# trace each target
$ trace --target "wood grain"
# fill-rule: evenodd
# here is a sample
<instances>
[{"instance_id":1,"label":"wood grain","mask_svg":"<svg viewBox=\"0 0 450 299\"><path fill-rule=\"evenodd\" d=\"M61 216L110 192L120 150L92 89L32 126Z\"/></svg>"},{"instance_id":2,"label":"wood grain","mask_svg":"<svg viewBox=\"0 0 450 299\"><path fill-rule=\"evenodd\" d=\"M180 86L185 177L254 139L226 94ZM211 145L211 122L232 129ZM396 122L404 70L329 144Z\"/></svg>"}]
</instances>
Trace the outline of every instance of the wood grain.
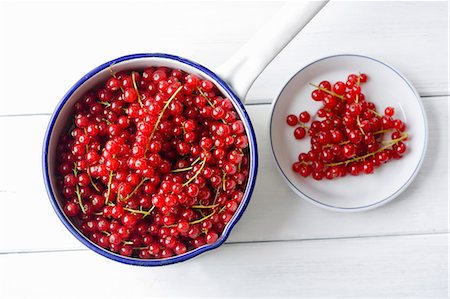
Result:
<instances>
[{"instance_id":1,"label":"wood grain","mask_svg":"<svg viewBox=\"0 0 450 299\"><path fill-rule=\"evenodd\" d=\"M90 70L107 61L125 54L144 52L164 52L181 55L205 65L213 70L240 48L283 3L277 2L198 2L114 2L106 6L103 1L77 2L69 1L37 3L17 1L0 3L0 35L2 39L0 50L0 85L2 92L0 99L0 115L44 113L50 113L68 89L80 78ZM271 64L257 80L248 95L248 103L271 102L290 77L303 66L316 59L339 53L357 53L372 56L395 66L411 80L421 95L448 95L448 53L447 2L349 2L332 1L298 35ZM187 30L183 30L183 22L178 19L189 15ZM24 88L22 78L28 79Z\"/></svg>"},{"instance_id":2,"label":"wood grain","mask_svg":"<svg viewBox=\"0 0 450 299\"><path fill-rule=\"evenodd\" d=\"M347 2L343 1L331 1L311 22L274 60L255 83L248 96L250 101L263 102L268 99L274 99L287 81L304 66L313 61L324 57L336 54L362 54L378 59L396 68L408 78L422 96L443 95L449 95L448 58L448 42L449 38L448 19L448 2L416 2L406 1L402 2L394 1L390 2L366 1Z\"/></svg>"},{"instance_id":3,"label":"wood grain","mask_svg":"<svg viewBox=\"0 0 450 299\"><path fill-rule=\"evenodd\" d=\"M312 205L297 197L282 179L277 170L271 155L267 132L270 109L270 105L251 105L247 107L255 128L259 145L260 165L256 187L248 208L229 238L229 242L288 240L361 236L408 234L415 233L448 232L448 108L448 99L444 97L423 100L430 122L430 145L423 166L415 180L405 192L392 202L382 207L369 212L345 214L323 210ZM82 248L82 245L69 234L57 218L48 200L41 174L41 148L43 137L49 116L23 116L21 117L0 117L0 137L12 146L0 147L0 197L2 202L11 208L0 210L0 239L8 241L0 243L0 252L7 252ZM20 213L22 222L12 231L9 224L15 222L17 214L10 210Z\"/></svg>"},{"instance_id":4,"label":"wood grain","mask_svg":"<svg viewBox=\"0 0 450 299\"><path fill-rule=\"evenodd\" d=\"M0 297L5 298L188 298L413 298L446 298L448 290L447 272L448 260L447 250L448 234L438 235L366 238L354 239L278 242L241 244L226 244L215 250L183 263L159 268L144 268L119 264L89 251L62 252L0 255Z\"/></svg>"}]
</instances>

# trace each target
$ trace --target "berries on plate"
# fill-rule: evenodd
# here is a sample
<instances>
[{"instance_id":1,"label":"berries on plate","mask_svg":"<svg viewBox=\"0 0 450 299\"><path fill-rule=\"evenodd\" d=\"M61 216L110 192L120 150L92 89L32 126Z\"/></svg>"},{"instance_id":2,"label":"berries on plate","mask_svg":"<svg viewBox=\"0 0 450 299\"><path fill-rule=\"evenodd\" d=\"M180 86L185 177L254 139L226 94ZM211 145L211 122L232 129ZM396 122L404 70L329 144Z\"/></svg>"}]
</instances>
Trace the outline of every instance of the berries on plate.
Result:
<instances>
[{"instance_id":1,"label":"berries on plate","mask_svg":"<svg viewBox=\"0 0 450 299\"><path fill-rule=\"evenodd\" d=\"M400 159L407 151L407 146L405 142L409 137L406 131L406 125L402 120L394 118L395 109L390 106L385 108L383 113L378 112L374 103L367 100L362 91L362 86L368 79L367 74L350 74L345 81L340 81L333 83L324 80L318 85L310 84L315 87L311 94L312 100L321 103L320 108L315 112L313 117L306 111L300 113L298 119L293 120L294 113L288 116L288 124L294 127L293 136L297 141L309 136L311 146L308 152L299 153L298 160L292 164L292 170L303 177L311 177L316 180L333 179L347 175L371 174L379 167L393 159Z\"/></svg>"},{"instance_id":2,"label":"berries on plate","mask_svg":"<svg viewBox=\"0 0 450 299\"><path fill-rule=\"evenodd\" d=\"M212 82L176 69L150 66L144 70L133 70L114 73L111 69L111 76L94 89L82 96L73 107L74 113L68 124L68 130L60 136L57 152L58 171L57 175L62 197L67 201L62 209L84 235L99 246L117 254L145 259L165 258L182 254L198 247L216 242L240 205L243 198L249 172L249 160L248 141L244 126L230 100L224 97Z\"/></svg>"}]
</instances>

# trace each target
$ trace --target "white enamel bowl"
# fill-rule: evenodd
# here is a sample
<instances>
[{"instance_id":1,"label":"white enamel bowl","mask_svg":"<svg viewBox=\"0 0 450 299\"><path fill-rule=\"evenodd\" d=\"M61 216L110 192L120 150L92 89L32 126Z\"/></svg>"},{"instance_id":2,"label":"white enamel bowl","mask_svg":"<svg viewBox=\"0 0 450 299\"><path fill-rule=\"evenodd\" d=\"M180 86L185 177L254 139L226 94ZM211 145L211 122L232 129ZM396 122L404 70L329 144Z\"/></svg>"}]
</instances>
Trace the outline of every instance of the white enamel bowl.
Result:
<instances>
[{"instance_id":1,"label":"white enamel bowl","mask_svg":"<svg viewBox=\"0 0 450 299\"><path fill-rule=\"evenodd\" d=\"M183 261L194 257L203 252L216 248L225 242L233 227L244 213L252 194L256 178L258 161L256 141L255 134L244 106L228 85L220 78L208 69L192 61L173 55L157 54L134 54L118 58L101 65L84 76L70 89L57 106L49 122L43 145L43 170L44 180L51 203L57 215L69 231L80 241L90 249L106 257L123 263L146 266L156 266L170 264ZM59 138L64 131L68 129L69 121L73 116L73 106L85 93L109 78L111 66L116 73L125 70L142 70L150 66L165 66L171 68L180 69L184 71L212 81L224 95L230 99L244 125L249 142L249 153L250 163L248 180L242 202L216 243L205 245L177 256L161 259L141 259L122 256L104 249L92 242L82 234L72 221L63 211L65 200L62 196L56 182L56 150Z\"/></svg>"}]
</instances>

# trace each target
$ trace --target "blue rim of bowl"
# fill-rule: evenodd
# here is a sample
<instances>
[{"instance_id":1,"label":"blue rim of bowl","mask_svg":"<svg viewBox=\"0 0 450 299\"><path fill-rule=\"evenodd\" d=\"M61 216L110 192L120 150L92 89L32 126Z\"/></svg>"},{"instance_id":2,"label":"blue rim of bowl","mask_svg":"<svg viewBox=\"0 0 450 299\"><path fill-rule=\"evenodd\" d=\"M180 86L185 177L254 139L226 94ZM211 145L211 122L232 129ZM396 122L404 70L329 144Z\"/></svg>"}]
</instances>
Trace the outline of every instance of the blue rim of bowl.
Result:
<instances>
[{"instance_id":1,"label":"blue rim of bowl","mask_svg":"<svg viewBox=\"0 0 450 299\"><path fill-rule=\"evenodd\" d=\"M137 53L123 56L105 63L95 68L88 73L75 83L63 97L56 107L50 119L44 138L42 157L43 176L47 192L51 203L57 215L66 228L83 244L95 252L108 258L122 263L141 266L160 266L172 264L184 261L216 248L223 244L228 237L235 224L239 221L248 205L255 186L258 167L258 162L256 136L248 114L243 104L229 85L209 69L195 62L175 55L160 53ZM217 241L213 244L208 244L185 253L185 254L163 259L141 259L122 256L102 248L98 246L89 240L70 222L60 207L51 187L47 161L50 138L56 120L63 106L75 91L83 84L97 73L115 64L130 60L143 58L161 58L176 61L190 66L209 76L215 80L217 84L225 90L234 104L244 117L240 119L244 124L249 141L250 155L250 171L247 184L242 201L237 210Z\"/></svg>"},{"instance_id":2,"label":"blue rim of bowl","mask_svg":"<svg viewBox=\"0 0 450 299\"><path fill-rule=\"evenodd\" d=\"M269 125L269 137L272 155L277 165L278 169L293 191L306 200L320 207L335 211L348 212L352 212L368 210L381 206L391 201L403 192L411 183L416 176L423 162L427 150L428 142L428 126L426 113L421 100L420 96L409 80L405 76L392 66L377 59L368 56L357 54L337 54L318 59L308 64L301 69L294 75L291 78L284 86L278 94L277 98L274 102L273 101ZM368 59L383 65L391 70L399 76L406 84L414 94L423 114L425 134L423 144L424 144L420 159L411 175L399 189L388 197L374 203L367 205L355 207L342 207L326 204L315 199L309 196L296 187L296 185L290 181L288 177L284 172L275 154L275 151L273 147L272 136L272 130L273 116L276 105L280 96L295 77L312 65L321 61L338 57L355 57Z\"/></svg>"}]
</instances>

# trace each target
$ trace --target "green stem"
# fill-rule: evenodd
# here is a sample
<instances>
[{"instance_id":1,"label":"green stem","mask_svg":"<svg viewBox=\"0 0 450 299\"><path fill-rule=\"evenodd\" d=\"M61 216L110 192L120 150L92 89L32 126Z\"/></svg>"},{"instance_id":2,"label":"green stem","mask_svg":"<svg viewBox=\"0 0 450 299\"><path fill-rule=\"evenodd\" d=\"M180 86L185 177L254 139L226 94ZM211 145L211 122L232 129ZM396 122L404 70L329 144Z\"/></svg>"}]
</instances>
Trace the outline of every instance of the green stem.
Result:
<instances>
[{"instance_id":1,"label":"green stem","mask_svg":"<svg viewBox=\"0 0 450 299\"><path fill-rule=\"evenodd\" d=\"M112 66L115 64L111 64L109 67L109 70L112 77L116 78L115 72L113 71Z\"/></svg>"},{"instance_id":2,"label":"green stem","mask_svg":"<svg viewBox=\"0 0 450 299\"><path fill-rule=\"evenodd\" d=\"M192 162L191 166L193 166L198 162L200 161L200 156L198 157Z\"/></svg>"},{"instance_id":3,"label":"green stem","mask_svg":"<svg viewBox=\"0 0 450 299\"><path fill-rule=\"evenodd\" d=\"M199 209L207 209L214 208L218 206L218 204L215 204L211 205L193 205L192 208Z\"/></svg>"},{"instance_id":4,"label":"green stem","mask_svg":"<svg viewBox=\"0 0 450 299\"><path fill-rule=\"evenodd\" d=\"M111 64L109 67L109 70L112 77L117 78L115 73L113 69L112 70L112 66L115 64ZM120 88L123 93L124 91L124 90L122 86Z\"/></svg>"},{"instance_id":5,"label":"green stem","mask_svg":"<svg viewBox=\"0 0 450 299\"><path fill-rule=\"evenodd\" d=\"M324 88L323 88L311 83L308 83L312 86L324 92L334 96L341 99L341 100L345 100L345 97L337 94L331 91Z\"/></svg>"},{"instance_id":6,"label":"green stem","mask_svg":"<svg viewBox=\"0 0 450 299\"><path fill-rule=\"evenodd\" d=\"M223 171L222 182L222 187L225 192L226 190L226 185L225 187L226 183L226 173L227 172Z\"/></svg>"},{"instance_id":7,"label":"green stem","mask_svg":"<svg viewBox=\"0 0 450 299\"><path fill-rule=\"evenodd\" d=\"M206 155L201 164L201 165L200 169L186 182L182 185L184 187L190 184L191 182L197 178L197 177L201 172L203 170L206 163Z\"/></svg>"},{"instance_id":8,"label":"green stem","mask_svg":"<svg viewBox=\"0 0 450 299\"><path fill-rule=\"evenodd\" d=\"M344 141L341 142L337 144L339 145L344 145L350 143L350 141L348 140ZM335 144L327 144L322 147L324 148L328 148L334 145Z\"/></svg>"},{"instance_id":9,"label":"green stem","mask_svg":"<svg viewBox=\"0 0 450 299\"><path fill-rule=\"evenodd\" d=\"M237 171L240 172L241 170L241 166L242 162L239 163L237 169L238 167ZM244 155L242 149L239 149L240 153Z\"/></svg>"},{"instance_id":10,"label":"green stem","mask_svg":"<svg viewBox=\"0 0 450 299\"><path fill-rule=\"evenodd\" d=\"M361 126L360 120L360 116L358 114L356 118L357 124L359 129L363 135L366 135L364 131Z\"/></svg>"},{"instance_id":11,"label":"green stem","mask_svg":"<svg viewBox=\"0 0 450 299\"><path fill-rule=\"evenodd\" d=\"M99 189L93 180L91 175L90 173L89 166L87 169L87 173L90 180L90 182L96 191L98 192L100 191Z\"/></svg>"},{"instance_id":12,"label":"green stem","mask_svg":"<svg viewBox=\"0 0 450 299\"><path fill-rule=\"evenodd\" d=\"M132 72L132 76L131 74L133 86L137 94L139 104L142 109L143 105L141 100L141 97L139 93L139 90L138 90L135 78L135 74L136 73Z\"/></svg>"},{"instance_id":13,"label":"green stem","mask_svg":"<svg viewBox=\"0 0 450 299\"><path fill-rule=\"evenodd\" d=\"M152 140L155 133L163 116L165 111L170 104L171 102L181 90L182 88L182 86L180 86L172 95L166 103L161 112L154 127L149 139L149 141Z\"/></svg>"},{"instance_id":14,"label":"green stem","mask_svg":"<svg viewBox=\"0 0 450 299\"><path fill-rule=\"evenodd\" d=\"M75 193L76 193L79 205L82 212L84 214L86 213L85 208L82 202L82 198L80 192L79 186L77 183Z\"/></svg>"},{"instance_id":15,"label":"green stem","mask_svg":"<svg viewBox=\"0 0 450 299\"><path fill-rule=\"evenodd\" d=\"M130 194L129 194L123 199L121 199L125 201L127 200L133 196L146 180L148 180L148 178L143 178L140 182Z\"/></svg>"},{"instance_id":16,"label":"green stem","mask_svg":"<svg viewBox=\"0 0 450 299\"><path fill-rule=\"evenodd\" d=\"M389 132L389 130L380 130L373 133L373 135L375 135L383 133Z\"/></svg>"},{"instance_id":17,"label":"green stem","mask_svg":"<svg viewBox=\"0 0 450 299\"><path fill-rule=\"evenodd\" d=\"M201 95L201 96L205 98L209 105L214 108L215 107L214 105L202 90L200 87L197 87L197 89Z\"/></svg>"},{"instance_id":18,"label":"green stem","mask_svg":"<svg viewBox=\"0 0 450 299\"><path fill-rule=\"evenodd\" d=\"M175 173L187 171L192 169L194 167L192 166L189 167L178 169L171 170L170 172Z\"/></svg>"},{"instance_id":19,"label":"green stem","mask_svg":"<svg viewBox=\"0 0 450 299\"><path fill-rule=\"evenodd\" d=\"M197 224L200 223L205 220L209 218L214 215L216 211L214 209L214 211L207 215L197 220L196 220L188 223L191 225Z\"/></svg>"},{"instance_id":20,"label":"green stem","mask_svg":"<svg viewBox=\"0 0 450 299\"><path fill-rule=\"evenodd\" d=\"M108 203L111 190L111 184L113 175L113 171L110 171L109 176L109 178L107 188L107 194L105 202L105 205L109 204Z\"/></svg>"},{"instance_id":21,"label":"green stem","mask_svg":"<svg viewBox=\"0 0 450 299\"><path fill-rule=\"evenodd\" d=\"M149 215L153 210L155 208L154 204L148 211L141 210L137 210L129 208L124 207L123 209L129 212L143 214L144 216L142 217L145 217Z\"/></svg>"},{"instance_id":22,"label":"green stem","mask_svg":"<svg viewBox=\"0 0 450 299\"><path fill-rule=\"evenodd\" d=\"M302 123L297 124L302 127L307 131L310 130L308 129L310 128Z\"/></svg>"},{"instance_id":23,"label":"green stem","mask_svg":"<svg viewBox=\"0 0 450 299\"><path fill-rule=\"evenodd\" d=\"M361 126L360 120L360 116L358 114L356 118L357 124L359 129L363 135L366 135L364 131ZM359 95L356 95L355 102L358 103L359 101ZM356 85L359 86L360 84L360 78L358 75L358 79Z\"/></svg>"},{"instance_id":24,"label":"green stem","mask_svg":"<svg viewBox=\"0 0 450 299\"><path fill-rule=\"evenodd\" d=\"M144 218L147 216L154 210L155 206L154 205L143 215L143 219Z\"/></svg>"},{"instance_id":25,"label":"green stem","mask_svg":"<svg viewBox=\"0 0 450 299\"><path fill-rule=\"evenodd\" d=\"M213 205L215 205L218 195L219 197L220 191L220 187L216 189L216 192L214 198Z\"/></svg>"},{"instance_id":26,"label":"green stem","mask_svg":"<svg viewBox=\"0 0 450 299\"><path fill-rule=\"evenodd\" d=\"M216 210L214 210L209 214L207 215L202 217L202 218L189 222L190 225L198 224L214 215L216 212ZM166 227L174 227L178 225L176 224L173 224L165 226ZM198 212L202 212L201 210ZM202 213L201 213L202 215L204 214Z\"/></svg>"},{"instance_id":27,"label":"green stem","mask_svg":"<svg viewBox=\"0 0 450 299\"><path fill-rule=\"evenodd\" d=\"M369 109L367 110L369 111L380 117L384 116L382 115L375 110Z\"/></svg>"},{"instance_id":28,"label":"green stem","mask_svg":"<svg viewBox=\"0 0 450 299\"><path fill-rule=\"evenodd\" d=\"M78 203L83 214L86 214L85 208L82 202L82 198L80 193L80 189L78 183L77 183L75 187L75 192L77 196L78 202ZM73 172L75 177L77 177L77 170L76 163L74 163L74 165Z\"/></svg>"},{"instance_id":29,"label":"green stem","mask_svg":"<svg viewBox=\"0 0 450 299\"><path fill-rule=\"evenodd\" d=\"M396 144L402 140L406 139L409 135L405 133L404 135L396 139L390 140L389 143L382 147L376 151L362 156L355 157L351 159L339 162L333 163L325 164L325 166L329 167L341 165L345 164L346 165L349 163L360 161L372 156Z\"/></svg>"},{"instance_id":30,"label":"green stem","mask_svg":"<svg viewBox=\"0 0 450 299\"><path fill-rule=\"evenodd\" d=\"M360 120L360 116L358 114L356 118L357 124L359 129L363 135L366 135L364 131L361 126ZM355 102L358 103L359 101L359 95L356 95ZM357 85L359 86L360 82L360 78L358 75L358 80L356 84Z\"/></svg>"},{"instance_id":31,"label":"green stem","mask_svg":"<svg viewBox=\"0 0 450 299\"><path fill-rule=\"evenodd\" d=\"M200 156L198 157L192 162L190 167L183 168L179 169L171 170L172 173L175 173L187 171L192 169L195 164L199 161L200 161Z\"/></svg>"},{"instance_id":32,"label":"green stem","mask_svg":"<svg viewBox=\"0 0 450 299\"><path fill-rule=\"evenodd\" d=\"M150 246L146 246L144 247L133 247L133 250L137 250L148 249L149 247Z\"/></svg>"}]
</instances>

